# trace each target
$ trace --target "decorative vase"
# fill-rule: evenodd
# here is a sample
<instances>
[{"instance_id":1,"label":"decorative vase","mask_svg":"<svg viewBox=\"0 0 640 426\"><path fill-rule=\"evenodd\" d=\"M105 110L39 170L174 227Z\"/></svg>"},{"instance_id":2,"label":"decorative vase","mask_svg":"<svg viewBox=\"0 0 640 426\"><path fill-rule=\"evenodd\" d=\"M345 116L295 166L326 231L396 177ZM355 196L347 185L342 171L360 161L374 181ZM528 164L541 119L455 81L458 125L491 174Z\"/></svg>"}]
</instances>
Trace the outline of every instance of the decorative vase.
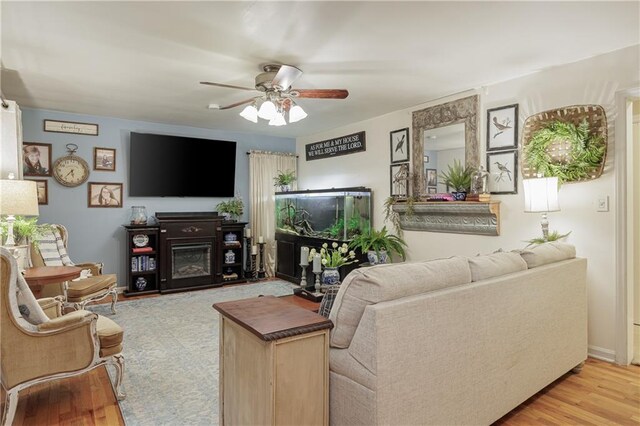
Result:
<instances>
[{"instance_id":1,"label":"decorative vase","mask_svg":"<svg viewBox=\"0 0 640 426\"><path fill-rule=\"evenodd\" d=\"M235 254L232 250L228 250L224 255L225 261L226 264L230 264L235 263Z\"/></svg>"},{"instance_id":2,"label":"decorative vase","mask_svg":"<svg viewBox=\"0 0 640 426\"><path fill-rule=\"evenodd\" d=\"M291 189L291 185L289 184L285 184L287 185L280 185L280 192L289 192Z\"/></svg>"},{"instance_id":3,"label":"decorative vase","mask_svg":"<svg viewBox=\"0 0 640 426\"><path fill-rule=\"evenodd\" d=\"M237 235L234 233L230 232L226 234L225 233L224 240L226 242L233 242L237 241Z\"/></svg>"},{"instance_id":4,"label":"decorative vase","mask_svg":"<svg viewBox=\"0 0 640 426\"><path fill-rule=\"evenodd\" d=\"M133 225L147 225L147 215L145 206L132 206L132 209L130 219L130 223Z\"/></svg>"},{"instance_id":5,"label":"decorative vase","mask_svg":"<svg viewBox=\"0 0 640 426\"><path fill-rule=\"evenodd\" d=\"M336 285L340 283L340 275L339 271L337 267L325 267L322 273L322 284L327 285Z\"/></svg>"},{"instance_id":6,"label":"decorative vase","mask_svg":"<svg viewBox=\"0 0 640 426\"><path fill-rule=\"evenodd\" d=\"M142 291L146 288L147 282L147 280L146 279L142 277L138 277L135 283L135 285L138 291Z\"/></svg>"},{"instance_id":7,"label":"decorative vase","mask_svg":"<svg viewBox=\"0 0 640 426\"><path fill-rule=\"evenodd\" d=\"M459 201L465 201L466 197L466 191L458 191L456 192L452 192L452 197L453 195L454 200Z\"/></svg>"},{"instance_id":8,"label":"decorative vase","mask_svg":"<svg viewBox=\"0 0 640 426\"><path fill-rule=\"evenodd\" d=\"M373 250L369 250L367 253L367 257L370 264L371 265L381 264L385 264L388 263L388 255L387 251L383 250L377 252Z\"/></svg>"}]
</instances>

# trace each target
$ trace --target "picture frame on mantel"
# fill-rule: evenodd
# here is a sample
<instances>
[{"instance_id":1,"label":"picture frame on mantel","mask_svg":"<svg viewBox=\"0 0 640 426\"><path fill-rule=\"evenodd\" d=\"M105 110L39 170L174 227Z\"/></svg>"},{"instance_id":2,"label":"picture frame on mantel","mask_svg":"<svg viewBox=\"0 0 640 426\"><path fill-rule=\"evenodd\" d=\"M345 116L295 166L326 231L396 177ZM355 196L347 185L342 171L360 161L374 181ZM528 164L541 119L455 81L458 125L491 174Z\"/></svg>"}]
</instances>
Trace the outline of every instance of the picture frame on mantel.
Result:
<instances>
[{"instance_id":1,"label":"picture frame on mantel","mask_svg":"<svg viewBox=\"0 0 640 426\"><path fill-rule=\"evenodd\" d=\"M517 194L518 164L518 150L487 152L487 170L489 174L488 185L489 192L492 194Z\"/></svg>"},{"instance_id":2,"label":"picture frame on mantel","mask_svg":"<svg viewBox=\"0 0 640 426\"><path fill-rule=\"evenodd\" d=\"M518 131L518 104L513 104L487 110L487 152L503 150L517 149Z\"/></svg>"},{"instance_id":3,"label":"picture frame on mantel","mask_svg":"<svg viewBox=\"0 0 640 426\"><path fill-rule=\"evenodd\" d=\"M409 132L409 127L400 129L390 132L390 145L391 163L393 164L407 162L409 161L410 155L409 151L410 147Z\"/></svg>"}]
</instances>

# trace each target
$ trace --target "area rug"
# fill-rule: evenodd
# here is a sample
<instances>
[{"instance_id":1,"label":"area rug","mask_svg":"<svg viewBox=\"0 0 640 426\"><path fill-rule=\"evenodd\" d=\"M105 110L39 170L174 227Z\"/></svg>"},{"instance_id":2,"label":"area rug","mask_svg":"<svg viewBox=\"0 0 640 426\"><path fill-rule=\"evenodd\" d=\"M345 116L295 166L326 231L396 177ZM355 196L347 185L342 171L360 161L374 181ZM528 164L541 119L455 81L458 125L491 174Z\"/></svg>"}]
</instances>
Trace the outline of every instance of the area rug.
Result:
<instances>
[{"instance_id":1,"label":"area rug","mask_svg":"<svg viewBox=\"0 0 640 426\"><path fill-rule=\"evenodd\" d=\"M280 296L292 293L293 284L278 280L259 283L165 295L159 297L125 300L117 304L118 313L111 316L109 304L92 306L90 310L111 318L125 329L124 344L125 368L124 387L127 398L119 403L127 426L148 425L219 425L218 389L219 315L211 306L215 303L266 295Z\"/></svg>"}]
</instances>

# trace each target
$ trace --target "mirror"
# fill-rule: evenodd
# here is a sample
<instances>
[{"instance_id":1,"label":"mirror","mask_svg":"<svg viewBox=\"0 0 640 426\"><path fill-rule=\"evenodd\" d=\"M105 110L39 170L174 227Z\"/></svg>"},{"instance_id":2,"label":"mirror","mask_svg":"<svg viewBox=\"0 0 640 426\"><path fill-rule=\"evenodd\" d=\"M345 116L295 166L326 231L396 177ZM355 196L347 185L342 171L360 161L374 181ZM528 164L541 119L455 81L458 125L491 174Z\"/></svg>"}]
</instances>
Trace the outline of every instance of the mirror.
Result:
<instances>
[{"instance_id":1,"label":"mirror","mask_svg":"<svg viewBox=\"0 0 640 426\"><path fill-rule=\"evenodd\" d=\"M425 130L423 134L424 148L423 164L424 168L426 192L427 194L451 192L439 175L448 170L449 165L453 166L455 159L465 164L465 127L463 122L451 125Z\"/></svg>"},{"instance_id":2,"label":"mirror","mask_svg":"<svg viewBox=\"0 0 640 426\"><path fill-rule=\"evenodd\" d=\"M447 170L447 164L453 164L454 155L467 165L475 168L479 167L479 149L477 133L479 102L479 96L475 95L420 110L413 112L412 122L413 136L412 141L413 155L412 159L413 167L413 196L419 198L426 196L435 187L437 192L447 192L446 186L440 183L439 174ZM430 157L427 164L425 156ZM427 183L436 183L428 186Z\"/></svg>"}]
</instances>

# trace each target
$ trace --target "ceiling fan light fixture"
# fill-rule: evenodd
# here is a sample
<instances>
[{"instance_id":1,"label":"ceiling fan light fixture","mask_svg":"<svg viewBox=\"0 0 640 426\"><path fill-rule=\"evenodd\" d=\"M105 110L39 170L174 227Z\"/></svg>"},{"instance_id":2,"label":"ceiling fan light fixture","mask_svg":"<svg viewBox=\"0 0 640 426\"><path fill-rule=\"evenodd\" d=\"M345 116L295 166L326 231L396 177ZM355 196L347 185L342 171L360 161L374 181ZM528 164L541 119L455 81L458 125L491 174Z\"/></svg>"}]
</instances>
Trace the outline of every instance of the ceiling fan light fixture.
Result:
<instances>
[{"instance_id":1,"label":"ceiling fan light fixture","mask_svg":"<svg viewBox=\"0 0 640 426\"><path fill-rule=\"evenodd\" d=\"M289 114L289 122L292 123L297 122L307 117L308 114L298 105L296 104L290 109Z\"/></svg>"},{"instance_id":2,"label":"ceiling fan light fixture","mask_svg":"<svg viewBox=\"0 0 640 426\"><path fill-rule=\"evenodd\" d=\"M258 117L259 117L266 120L271 120L276 116L277 112L275 104L270 100L265 100L267 101L263 102L259 110L258 111Z\"/></svg>"},{"instance_id":3,"label":"ceiling fan light fixture","mask_svg":"<svg viewBox=\"0 0 640 426\"><path fill-rule=\"evenodd\" d=\"M248 120L254 123L258 123L258 111L254 103L244 108L240 114L239 115Z\"/></svg>"},{"instance_id":4,"label":"ceiling fan light fixture","mask_svg":"<svg viewBox=\"0 0 640 426\"><path fill-rule=\"evenodd\" d=\"M284 117L284 114L280 112L277 112L273 119L269 120L269 125L276 126L282 126L287 124Z\"/></svg>"}]
</instances>

